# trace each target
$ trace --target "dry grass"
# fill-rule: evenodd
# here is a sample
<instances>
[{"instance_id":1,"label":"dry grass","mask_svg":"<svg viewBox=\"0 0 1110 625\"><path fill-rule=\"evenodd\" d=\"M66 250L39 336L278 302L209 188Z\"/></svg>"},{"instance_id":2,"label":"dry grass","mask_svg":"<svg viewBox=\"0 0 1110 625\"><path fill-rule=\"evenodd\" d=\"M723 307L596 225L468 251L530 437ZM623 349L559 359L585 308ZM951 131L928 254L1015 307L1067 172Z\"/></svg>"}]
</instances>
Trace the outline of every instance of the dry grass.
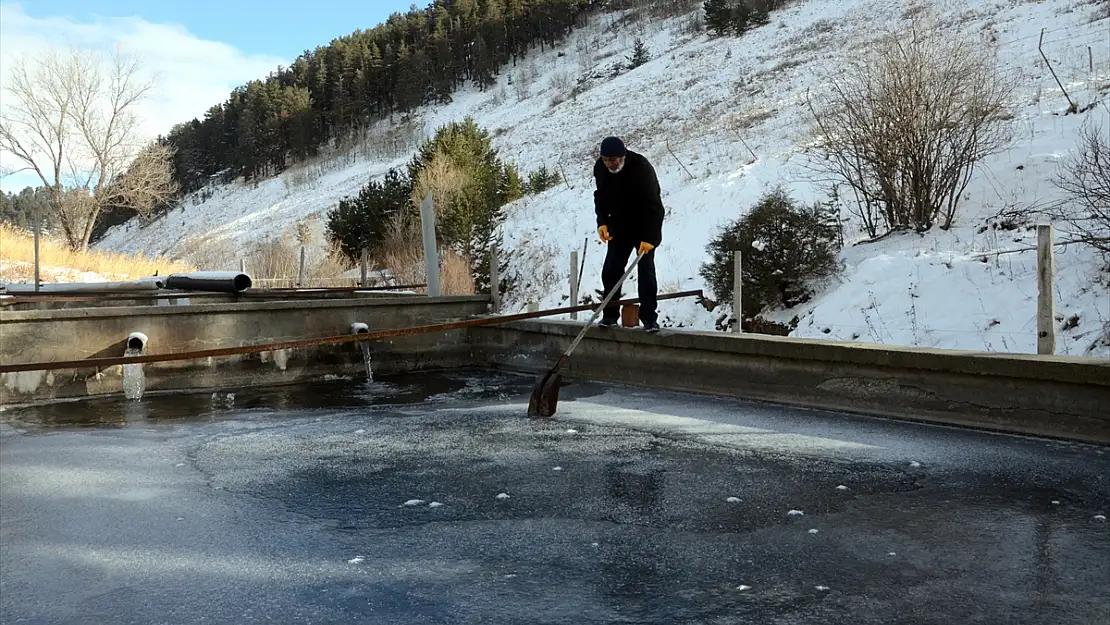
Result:
<instances>
[{"instance_id":1,"label":"dry grass","mask_svg":"<svg viewBox=\"0 0 1110 625\"><path fill-rule=\"evenodd\" d=\"M469 180L468 173L453 163L440 152L437 152L430 161L421 171L416 181L411 199L414 206L418 206L431 192L436 215L441 216L452 211L456 199Z\"/></svg>"},{"instance_id":2,"label":"dry grass","mask_svg":"<svg viewBox=\"0 0 1110 625\"><path fill-rule=\"evenodd\" d=\"M73 251L63 244L44 237L40 242L40 266L44 268L40 280L49 281L48 268L95 273L110 281L134 279L154 275L166 275L170 273L196 271L196 266L166 258L89 250L82 252ZM33 281L33 269L34 253L33 236L29 233L16 230L5 224L0 224L0 281Z\"/></svg>"},{"instance_id":3,"label":"dry grass","mask_svg":"<svg viewBox=\"0 0 1110 625\"><path fill-rule=\"evenodd\" d=\"M350 267L346 265L338 248L334 246L325 247L313 245L311 240L300 241L297 237L287 236L257 244L249 250L246 259L246 269L251 278L268 286L294 286L299 275L301 246L305 246L305 269L303 286L323 286L334 285Z\"/></svg>"},{"instance_id":4,"label":"dry grass","mask_svg":"<svg viewBox=\"0 0 1110 625\"><path fill-rule=\"evenodd\" d=\"M387 233L376 251L374 258L378 265L390 268L397 280L403 284L426 283L426 274L422 239L419 224L401 214L393 220ZM441 266L440 281L443 295L470 295L475 293L475 286L470 271L470 264L467 258L449 251L441 251Z\"/></svg>"}]
</instances>

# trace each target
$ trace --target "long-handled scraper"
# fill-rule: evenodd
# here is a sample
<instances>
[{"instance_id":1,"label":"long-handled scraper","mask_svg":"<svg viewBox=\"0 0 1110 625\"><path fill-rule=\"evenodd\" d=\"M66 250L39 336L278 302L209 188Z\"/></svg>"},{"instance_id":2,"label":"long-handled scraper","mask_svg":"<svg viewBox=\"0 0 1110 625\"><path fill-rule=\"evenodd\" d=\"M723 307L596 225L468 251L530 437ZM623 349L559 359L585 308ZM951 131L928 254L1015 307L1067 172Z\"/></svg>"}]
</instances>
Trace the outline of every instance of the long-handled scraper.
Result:
<instances>
[{"instance_id":1,"label":"long-handled scraper","mask_svg":"<svg viewBox=\"0 0 1110 625\"><path fill-rule=\"evenodd\" d=\"M537 378L529 401L528 412L528 417L549 417L555 414L559 391L562 379L560 371L567 361L573 351L622 285L638 264L643 255L642 253L637 255L623 275L606 296L574 340L552 368Z\"/></svg>"}]
</instances>

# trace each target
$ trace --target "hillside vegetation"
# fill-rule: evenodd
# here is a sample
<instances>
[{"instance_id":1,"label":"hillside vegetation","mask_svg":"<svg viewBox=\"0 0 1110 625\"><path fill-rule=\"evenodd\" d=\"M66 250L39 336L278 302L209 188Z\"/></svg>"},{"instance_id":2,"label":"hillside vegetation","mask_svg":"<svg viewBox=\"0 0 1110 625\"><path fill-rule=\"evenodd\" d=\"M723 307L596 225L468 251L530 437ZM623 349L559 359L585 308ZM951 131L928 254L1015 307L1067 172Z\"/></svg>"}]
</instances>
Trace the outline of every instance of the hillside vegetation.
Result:
<instances>
[{"instance_id":1,"label":"hillside vegetation","mask_svg":"<svg viewBox=\"0 0 1110 625\"><path fill-rule=\"evenodd\" d=\"M765 293L742 322L806 337L963 349L1034 352L1036 341L1035 225L1048 222L1057 226L1056 291L1059 353L1110 356L1110 306L1099 207L1100 138L1110 129L1110 52L1105 45L1110 25L1105 4L1083 0L1020 1L799 0L770 3L765 18L709 19L702 3L631 3L615 11L584 11L553 49L546 44L508 61L488 83L457 85L450 98L366 122L360 134L324 140L318 154L272 177L211 179L167 214L149 224L130 223L111 229L99 245L110 250L151 249L200 259L209 267L231 267L254 246L281 238L297 227L314 227L320 246L330 245L325 229L329 213L412 160L419 147L443 128L468 117L489 134L498 159L524 174L541 170L557 173L559 182L506 203L498 227L509 309L566 304L570 251L585 252L582 295L596 301L603 249L596 239L590 173L599 140L613 133L651 160L660 177L668 213L656 259L663 290L703 288L717 304L709 311L692 301L665 302L661 308L664 327L715 330L737 322L726 292L707 279L716 243L775 193L822 224L821 241L835 242L836 266L789 280L768 234L737 239L763 275L743 277ZM874 155L862 168L842 156ZM852 117L855 109L888 115ZM926 156L942 168L922 167Z\"/></svg>"}]
</instances>

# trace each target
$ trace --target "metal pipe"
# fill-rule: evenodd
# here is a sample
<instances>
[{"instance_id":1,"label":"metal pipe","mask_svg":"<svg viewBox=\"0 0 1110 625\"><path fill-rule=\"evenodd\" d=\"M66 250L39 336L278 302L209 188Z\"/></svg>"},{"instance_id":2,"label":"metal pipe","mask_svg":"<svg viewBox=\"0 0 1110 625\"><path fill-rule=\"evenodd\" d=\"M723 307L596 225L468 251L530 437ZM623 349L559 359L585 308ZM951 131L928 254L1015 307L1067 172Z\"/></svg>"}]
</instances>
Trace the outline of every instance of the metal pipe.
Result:
<instances>
[{"instance_id":1,"label":"metal pipe","mask_svg":"<svg viewBox=\"0 0 1110 625\"><path fill-rule=\"evenodd\" d=\"M140 291L152 291L164 288L165 284L161 277L148 277L131 281L109 282L48 283L39 286L28 284L8 284L2 285L3 290L9 293L29 294L37 292L42 293L79 293L94 292L117 293Z\"/></svg>"},{"instance_id":2,"label":"metal pipe","mask_svg":"<svg viewBox=\"0 0 1110 625\"><path fill-rule=\"evenodd\" d=\"M165 287L171 289L198 291L225 292L236 293L252 288L252 281L249 275L239 272L215 271L200 271L189 273L168 275L165 282Z\"/></svg>"},{"instance_id":3,"label":"metal pipe","mask_svg":"<svg viewBox=\"0 0 1110 625\"><path fill-rule=\"evenodd\" d=\"M0 299L0 304L54 301L88 301L122 299L177 299L185 297L180 293L144 293L131 295L126 292L91 290L81 291L81 295L48 295L34 296L31 292L20 298ZM370 292L420 288L427 286L421 283L393 286L357 287L329 287L309 289L253 289L236 295L241 297L259 299L278 296L285 298L311 299L316 294ZM227 293L211 292L192 292L187 296L191 298L212 297L227 297Z\"/></svg>"},{"instance_id":4,"label":"metal pipe","mask_svg":"<svg viewBox=\"0 0 1110 625\"><path fill-rule=\"evenodd\" d=\"M352 324L350 328L353 335L354 334L365 334L370 331L366 323L357 322Z\"/></svg>"},{"instance_id":5,"label":"metal pipe","mask_svg":"<svg viewBox=\"0 0 1110 625\"><path fill-rule=\"evenodd\" d=\"M145 350L149 338L144 334L140 332L132 332L128 337L126 341L126 351L135 352L138 354L142 354Z\"/></svg>"},{"instance_id":6,"label":"metal pipe","mask_svg":"<svg viewBox=\"0 0 1110 625\"><path fill-rule=\"evenodd\" d=\"M166 354L150 354L133 357L107 357L65 361L41 362L0 365L0 373L28 371L70 369L113 366L123 364L179 361L248 354L283 349L292 349L379 339L497 324L565 314L573 311L594 310L593 304L508 315L502 315L405 328L379 330L371 332L232 347ZM688 297L704 297L702 289L662 294L657 297L658 301ZM639 303L639 298L613 301L615 305Z\"/></svg>"}]
</instances>

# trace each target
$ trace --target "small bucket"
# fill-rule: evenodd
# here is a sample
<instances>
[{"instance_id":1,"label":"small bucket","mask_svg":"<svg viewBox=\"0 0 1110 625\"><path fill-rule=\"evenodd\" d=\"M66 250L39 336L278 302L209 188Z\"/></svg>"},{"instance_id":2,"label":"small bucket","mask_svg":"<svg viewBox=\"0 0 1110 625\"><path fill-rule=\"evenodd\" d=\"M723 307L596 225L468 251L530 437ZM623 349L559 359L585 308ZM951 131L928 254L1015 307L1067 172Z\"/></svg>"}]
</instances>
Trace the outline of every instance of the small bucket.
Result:
<instances>
[{"instance_id":1,"label":"small bucket","mask_svg":"<svg viewBox=\"0 0 1110 625\"><path fill-rule=\"evenodd\" d=\"M639 304L629 304L622 306L621 317L622 326L628 328L639 326Z\"/></svg>"}]
</instances>

